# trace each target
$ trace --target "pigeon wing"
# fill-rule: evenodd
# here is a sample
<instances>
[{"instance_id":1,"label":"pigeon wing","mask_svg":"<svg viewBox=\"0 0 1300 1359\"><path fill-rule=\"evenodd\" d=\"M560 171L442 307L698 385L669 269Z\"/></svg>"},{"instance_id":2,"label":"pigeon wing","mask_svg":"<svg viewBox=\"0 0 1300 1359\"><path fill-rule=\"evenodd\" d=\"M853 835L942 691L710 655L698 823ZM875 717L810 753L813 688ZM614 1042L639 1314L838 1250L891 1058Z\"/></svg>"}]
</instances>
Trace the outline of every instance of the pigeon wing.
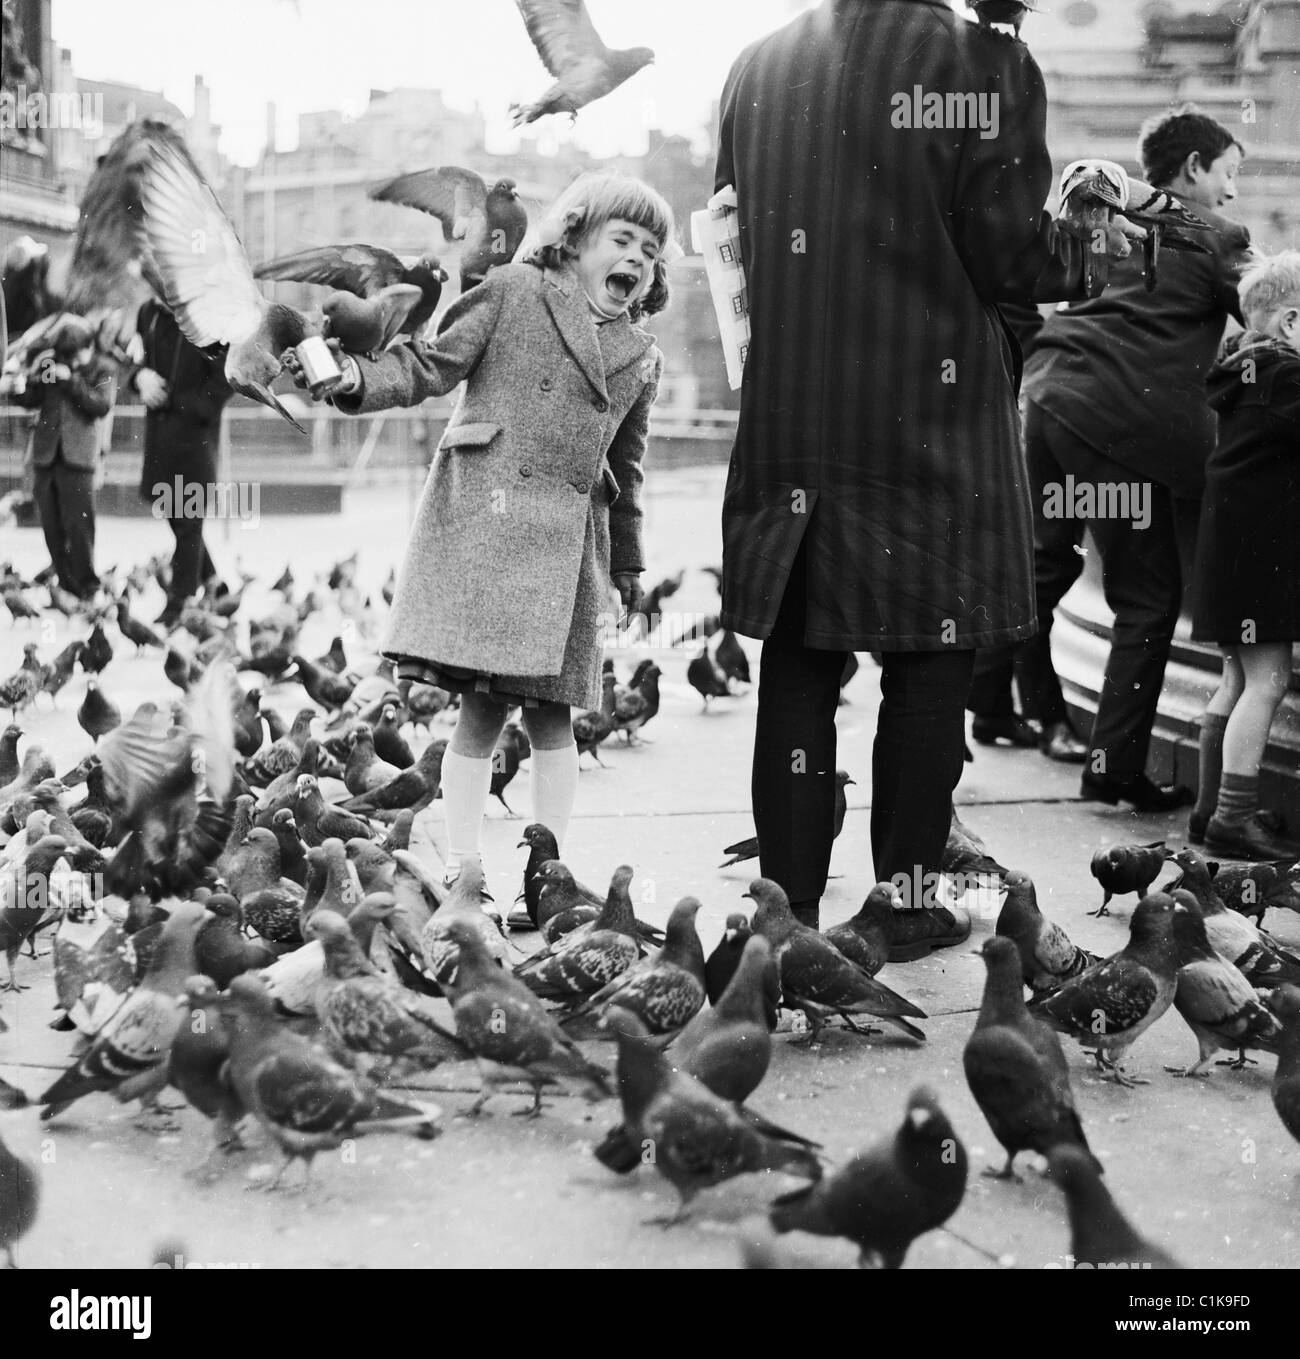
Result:
<instances>
[{"instance_id":1,"label":"pigeon wing","mask_svg":"<svg viewBox=\"0 0 1300 1359\"><path fill-rule=\"evenodd\" d=\"M256 278L307 283L342 289L362 298L371 298L384 288L401 282L406 274L402 262L392 251L360 243L342 245L327 245L281 257L258 266L254 272Z\"/></svg>"},{"instance_id":2,"label":"pigeon wing","mask_svg":"<svg viewBox=\"0 0 1300 1359\"><path fill-rule=\"evenodd\" d=\"M605 55L607 50L591 20L583 0L517 0L517 4L531 40L548 72L559 80L580 64Z\"/></svg>"},{"instance_id":3,"label":"pigeon wing","mask_svg":"<svg viewBox=\"0 0 1300 1359\"><path fill-rule=\"evenodd\" d=\"M463 167L448 166L432 168L399 176L372 190L369 196L376 201L396 203L422 211L437 218L447 241L464 239L474 218L482 218L486 213L487 187L481 176Z\"/></svg>"},{"instance_id":4,"label":"pigeon wing","mask_svg":"<svg viewBox=\"0 0 1300 1359\"><path fill-rule=\"evenodd\" d=\"M258 327L266 305L234 228L195 163L181 145L153 143L141 180L143 227L150 251L150 279L191 343L201 348L220 343L237 343L250 337Z\"/></svg>"}]
</instances>

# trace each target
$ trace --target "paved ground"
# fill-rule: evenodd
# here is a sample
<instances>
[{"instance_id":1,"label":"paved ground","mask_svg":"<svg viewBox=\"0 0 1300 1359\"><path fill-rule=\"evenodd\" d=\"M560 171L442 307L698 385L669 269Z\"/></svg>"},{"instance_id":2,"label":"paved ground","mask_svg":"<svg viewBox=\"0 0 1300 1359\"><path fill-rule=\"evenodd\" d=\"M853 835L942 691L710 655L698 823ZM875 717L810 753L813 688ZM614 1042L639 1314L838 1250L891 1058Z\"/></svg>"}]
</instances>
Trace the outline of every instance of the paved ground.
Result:
<instances>
[{"instance_id":1,"label":"paved ground","mask_svg":"<svg viewBox=\"0 0 1300 1359\"><path fill-rule=\"evenodd\" d=\"M274 1158L262 1149L234 1159L222 1183L198 1188L182 1175L207 1150L203 1122L187 1111L178 1137L146 1136L110 1098L88 1098L50 1127L29 1111L0 1115L5 1140L43 1164L43 1211L20 1256L31 1267L143 1264L162 1240L179 1242L188 1260L272 1266L734 1266L740 1238L757 1233L765 1203L791 1182L754 1176L703 1195L691 1223L668 1232L642 1223L672 1206L673 1193L647 1169L619 1182L588 1151L615 1110L558 1097L536 1123L510 1118L513 1098L494 1100L495 1115L471 1122L457 1116L478 1088L473 1070L439 1070L434 1081L446 1131L431 1144L384 1136L360 1141L355 1162L320 1156L315 1190L304 1197L243 1192L266 1174ZM1191 1264L1260 1268L1299 1264L1300 1150L1279 1124L1268 1096L1272 1058L1241 1074L1217 1070L1208 1082L1173 1080L1161 1065L1192 1060L1196 1042L1172 1012L1134 1048L1132 1065L1152 1083L1130 1092L1097 1081L1081 1052L1069 1051L1081 1114L1112 1191L1149 1236ZM1002 1155L964 1085L960 1058L982 987L983 967L972 955L994 923L983 902L969 898L978 915L970 944L920 963L887 968L882 978L929 1012L926 1045L833 1032L812 1050L779 1037L771 1072L753 1104L845 1156L896 1126L908 1091L925 1081L939 1093L971 1155L973 1177L951 1230L918 1242L912 1266L1040 1268L1062 1262L1069 1244L1059 1194L1025 1157L1022 1183L990 1182L976 1172ZM633 863L641 912L657 921L688 891L703 899L699 934L710 949L752 875L741 867L719 871L720 847L751 832L747 803L754 697L716 704L706 716L684 677L689 652L655 655L664 672L662 709L643 748L608 750L608 769L584 772L567 858L584 881L602 883L617 862ZM1108 953L1124 942L1131 897L1106 921L1086 916L1100 901L1087 861L1099 845L1181 836L1181 823L1077 803L1075 776L1032 753L979 751L958 792L963 814L1001 859L1034 875L1043 908L1087 948ZM227 569L236 555L270 581L289 559L301 581L359 545L363 576L377 586L397 552L410 508L396 494L356 492L343 519L267 521L214 540ZM653 578L681 566L692 568L677 599L685 610L717 607L711 581L697 569L720 559L717 514L720 471L652 476L647 525ZM841 762L856 778L824 908L824 924L852 914L869 885L870 742L879 695L875 669L866 662L840 712ZM50 960L18 965L31 990L3 1000L10 1031L0 1036L0 1074L36 1095L66 1061L68 1038L47 1030ZM524 775L507 792L520 820L491 810L484 851L498 901L513 896L524 852L514 847L529 806ZM85 683L79 675L52 714L44 702L26 725L64 769L83 753L86 741L72 719ZM100 561L136 561L170 541L163 525L107 520L100 525ZM167 690L156 658L135 659L121 647L103 686L124 707ZM0 625L0 675L11 671L30 635L47 655L68 636ZM782 1244L803 1258L832 1266L853 1261L848 1245L800 1236ZM3 553L31 572L44 562L38 533L6 530ZM309 655L325 649L335 620L323 617L303 639ZM1300 945L1300 917L1273 917L1277 934ZM301 693L285 687L268 700L290 714ZM630 647L616 658L622 674L646 651ZM441 811L425 827L435 844L441 840Z\"/></svg>"}]
</instances>

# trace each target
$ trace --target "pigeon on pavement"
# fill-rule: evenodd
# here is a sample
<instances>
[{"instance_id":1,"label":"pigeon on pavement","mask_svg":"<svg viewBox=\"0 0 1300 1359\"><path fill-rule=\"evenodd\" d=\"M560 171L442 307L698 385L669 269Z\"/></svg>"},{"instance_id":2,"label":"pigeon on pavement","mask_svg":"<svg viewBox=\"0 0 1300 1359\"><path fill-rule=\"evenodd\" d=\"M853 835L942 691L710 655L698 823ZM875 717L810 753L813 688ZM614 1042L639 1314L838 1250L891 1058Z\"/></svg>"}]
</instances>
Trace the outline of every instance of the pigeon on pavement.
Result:
<instances>
[{"instance_id":1,"label":"pigeon on pavement","mask_svg":"<svg viewBox=\"0 0 1300 1359\"><path fill-rule=\"evenodd\" d=\"M680 1199L676 1213L660 1222L668 1226L683 1220L696 1194L741 1174L777 1169L815 1181L822 1174L821 1164L812 1147L761 1132L729 1101L713 1093L699 1080L678 1068L653 1045L643 1023L633 1014L616 1006L608 1010L604 1022L619 1045L617 1072L624 1126L645 1157L676 1189Z\"/></svg>"},{"instance_id":2,"label":"pigeon on pavement","mask_svg":"<svg viewBox=\"0 0 1300 1359\"><path fill-rule=\"evenodd\" d=\"M11 1150L0 1136L0 1249L4 1254L10 1268L16 1268L15 1248L20 1238L28 1232L35 1223L41 1195L41 1186L36 1170L28 1161Z\"/></svg>"},{"instance_id":3,"label":"pigeon on pavement","mask_svg":"<svg viewBox=\"0 0 1300 1359\"><path fill-rule=\"evenodd\" d=\"M968 1171L967 1152L932 1092L920 1086L911 1094L902 1124L895 1134L856 1156L823 1181L774 1200L769 1213L771 1224L778 1233L800 1230L819 1235L843 1237L857 1244L862 1265L877 1262L885 1268L900 1268L916 1237L942 1226L956 1211L964 1197Z\"/></svg>"},{"instance_id":4,"label":"pigeon on pavement","mask_svg":"<svg viewBox=\"0 0 1300 1359\"><path fill-rule=\"evenodd\" d=\"M748 895L758 903L753 920L753 932L767 938L778 966L784 1005L804 1011L810 1025L810 1042L832 1014L839 1014L856 1032L863 1032L853 1023L852 1015L868 1015L882 1019L917 1041L925 1041L925 1034L906 1017L926 1018L925 1012L854 965L825 937L794 919L785 891L770 879L758 878L751 883Z\"/></svg>"},{"instance_id":5,"label":"pigeon on pavement","mask_svg":"<svg viewBox=\"0 0 1300 1359\"><path fill-rule=\"evenodd\" d=\"M1071 1229L1071 1255L1074 1268L1118 1266L1134 1269L1178 1269L1182 1267L1172 1256L1142 1238L1119 1210L1101 1178L1093 1158L1082 1148L1063 1144L1053 1148L1049 1154L1050 1173L1065 1194Z\"/></svg>"},{"instance_id":6,"label":"pigeon on pavement","mask_svg":"<svg viewBox=\"0 0 1300 1359\"><path fill-rule=\"evenodd\" d=\"M451 920L447 936L458 957L453 979L443 983L451 999L457 1036L477 1057L482 1078L481 1094L467 1112L471 1116L479 1115L498 1083L522 1080L533 1086L533 1104L520 1116L537 1117L542 1111L542 1091L547 1084L568 1080L576 1081L587 1098L597 1099L611 1094L606 1070L586 1059L544 1006L516 977L501 968L484 946L481 932L462 914Z\"/></svg>"},{"instance_id":7,"label":"pigeon on pavement","mask_svg":"<svg viewBox=\"0 0 1300 1359\"><path fill-rule=\"evenodd\" d=\"M433 1135L437 1110L395 1100L381 1094L318 1047L278 1021L270 994L256 978L247 975L236 978L222 1003L230 1047L229 1078L240 1100L284 1154L284 1162L268 1189L276 1189L292 1161L300 1158L305 1164L304 1186L308 1182L314 1157L319 1151L336 1149L347 1139L372 1127L409 1128L424 1136Z\"/></svg>"},{"instance_id":8,"label":"pigeon on pavement","mask_svg":"<svg viewBox=\"0 0 1300 1359\"><path fill-rule=\"evenodd\" d=\"M1278 1019L1282 1030L1278 1043L1278 1061L1272 1086L1272 1099L1280 1120L1293 1137L1300 1143L1300 988L1285 983L1273 991L1270 1004L1273 1012Z\"/></svg>"},{"instance_id":9,"label":"pigeon on pavement","mask_svg":"<svg viewBox=\"0 0 1300 1359\"><path fill-rule=\"evenodd\" d=\"M1090 873L1101 885L1105 894L1102 905L1097 911L1088 913L1097 916L1109 915L1108 902L1115 896L1134 893L1140 898L1146 896L1152 884L1160 875L1171 856L1164 841L1143 845L1119 845L1097 851L1091 858Z\"/></svg>"},{"instance_id":10,"label":"pigeon on pavement","mask_svg":"<svg viewBox=\"0 0 1300 1359\"><path fill-rule=\"evenodd\" d=\"M1076 1108L1067 1063L1056 1033L1047 1023L1029 1014L1024 1001L1018 952L1011 941L996 935L987 940L981 952L987 969L985 991L975 1027L963 1051L963 1064L968 1086L994 1134L1007 1152L1007 1163L1000 1172L985 1170L985 1174L1014 1179L1013 1163L1017 1154L1027 1150L1046 1155L1053 1146L1076 1145L1091 1154Z\"/></svg>"},{"instance_id":11,"label":"pigeon on pavement","mask_svg":"<svg viewBox=\"0 0 1300 1359\"><path fill-rule=\"evenodd\" d=\"M1046 998L1035 1002L1030 1011L1046 1020L1059 1031L1074 1037L1086 1048L1092 1048L1100 1075L1125 1086L1149 1083L1126 1075L1121 1066L1128 1048L1172 1006L1177 984L1178 946L1174 935L1173 916L1181 907L1166 893L1153 893L1139 901L1130 922L1130 939L1123 949L1071 979Z\"/></svg>"},{"instance_id":12,"label":"pigeon on pavement","mask_svg":"<svg viewBox=\"0 0 1300 1359\"><path fill-rule=\"evenodd\" d=\"M565 1025L582 1016L605 1013L612 1006L631 1013L655 1035L672 1033L682 1028L703 1006L706 996L704 978L704 956L694 920L702 904L694 897L684 897L673 907L667 926L664 946L655 956L640 960L564 1014Z\"/></svg>"},{"instance_id":13,"label":"pigeon on pavement","mask_svg":"<svg viewBox=\"0 0 1300 1359\"><path fill-rule=\"evenodd\" d=\"M716 1006L729 985L738 968L748 940L753 937L748 918L742 913L736 912L727 916L723 936L705 961L705 987L710 1004ZM776 1029L781 996L779 971L769 952L764 972L764 1014L769 1031Z\"/></svg>"},{"instance_id":14,"label":"pigeon on pavement","mask_svg":"<svg viewBox=\"0 0 1300 1359\"><path fill-rule=\"evenodd\" d=\"M901 906L901 894L893 884L882 882L872 888L859 911L846 922L823 929L823 934L845 957L873 977L889 959L894 908Z\"/></svg>"},{"instance_id":15,"label":"pigeon on pavement","mask_svg":"<svg viewBox=\"0 0 1300 1359\"><path fill-rule=\"evenodd\" d=\"M167 1082L169 1050L183 1017L177 1001L187 979L195 973L194 938L208 915L202 904L193 902L178 905L163 927L160 940L145 976L98 1034L77 1063L62 1074L40 1097L42 1121L57 1117L78 1100L94 1092L111 1092L121 1104L137 1098L150 1110Z\"/></svg>"},{"instance_id":16,"label":"pigeon on pavement","mask_svg":"<svg viewBox=\"0 0 1300 1359\"><path fill-rule=\"evenodd\" d=\"M1009 870L1003 878L1007 893L996 924L996 933L1012 940L1019 952L1022 979L1037 1000L1045 997L1101 959L1073 944L1060 926L1046 919L1039 910L1034 883L1028 875L1018 870Z\"/></svg>"},{"instance_id":17,"label":"pigeon on pavement","mask_svg":"<svg viewBox=\"0 0 1300 1359\"><path fill-rule=\"evenodd\" d=\"M1228 909L1214 888L1209 866L1194 850L1184 849L1174 857L1183 872L1171 890L1185 890L1195 898L1201 909L1210 946L1238 967L1255 987L1271 987L1283 982L1300 984L1300 957L1280 945L1273 937L1239 913Z\"/></svg>"}]
</instances>

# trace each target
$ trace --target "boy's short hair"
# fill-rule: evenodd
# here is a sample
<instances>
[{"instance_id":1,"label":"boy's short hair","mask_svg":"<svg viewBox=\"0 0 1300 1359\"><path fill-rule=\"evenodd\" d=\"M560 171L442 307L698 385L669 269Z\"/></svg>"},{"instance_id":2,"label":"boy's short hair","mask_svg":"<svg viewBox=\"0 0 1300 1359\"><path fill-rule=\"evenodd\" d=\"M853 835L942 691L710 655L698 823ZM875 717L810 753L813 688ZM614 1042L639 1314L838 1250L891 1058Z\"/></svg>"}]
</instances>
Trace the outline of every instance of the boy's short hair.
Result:
<instances>
[{"instance_id":1,"label":"boy's short hair","mask_svg":"<svg viewBox=\"0 0 1300 1359\"><path fill-rule=\"evenodd\" d=\"M95 340L95 332L89 323L77 316L67 316L59 323L52 342L52 346L57 357L61 359L73 357L84 348L94 345Z\"/></svg>"},{"instance_id":2,"label":"boy's short hair","mask_svg":"<svg viewBox=\"0 0 1300 1359\"><path fill-rule=\"evenodd\" d=\"M1246 271L1237 287L1243 317L1252 328L1259 329L1281 308L1289 306L1300 307L1300 251L1288 250L1263 259Z\"/></svg>"},{"instance_id":3,"label":"boy's short hair","mask_svg":"<svg viewBox=\"0 0 1300 1359\"><path fill-rule=\"evenodd\" d=\"M1196 111L1191 105L1148 120L1141 129L1139 143L1139 157L1145 177L1156 187L1162 187L1176 177L1190 155L1195 151L1207 168L1234 144L1245 155L1245 148L1227 128L1212 118Z\"/></svg>"},{"instance_id":4,"label":"boy's short hair","mask_svg":"<svg viewBox=\"0 0 1300 1359\"><path fill-rule=\"evenodd\" d=\"M656 238L662 250L673 239L675 224L672 208L660 193L643 181L628 175L603 172L586 172L577 176L561 193L547 211L545 220L563 222L568 214L581 212L581 219L565 230L557 243L536 246L523 260L540 267L555 268L576 257L582 239L612 220L625 220L643 228ZM633 320L661 312L668 303L669 290L662 253L655 261L652 280L645 294L628 312Z\"/></svg>"}]
</instances>

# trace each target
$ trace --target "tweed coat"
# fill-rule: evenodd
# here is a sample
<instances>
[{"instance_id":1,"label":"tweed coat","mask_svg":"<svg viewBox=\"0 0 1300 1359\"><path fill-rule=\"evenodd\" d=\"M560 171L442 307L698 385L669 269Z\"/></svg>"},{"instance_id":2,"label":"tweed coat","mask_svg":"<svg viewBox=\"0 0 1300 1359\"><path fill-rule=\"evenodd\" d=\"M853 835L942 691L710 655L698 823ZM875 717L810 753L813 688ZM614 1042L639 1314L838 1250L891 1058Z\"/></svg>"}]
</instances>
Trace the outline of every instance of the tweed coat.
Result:
<instances>
[{"instance_id":1,"label":"tweed coat","mask_svg":"<svg viewBox=\"0 0 1300 1359\"><path fill-rule=\"evenodd\" d=\"M430 469L397 585L384 652L421 658L490 676L501 690L588 707L598 705L604 624L609 611L610 574L644 570L640 497L650 412L664 362L651 337L625 317L597 327L575 274L514 263L497 268L449 308L433 341L397 346L375 361L359 360L363 390L335 402L341 409L364 412L414 404L466 384Z\"/></svg>"},{"instance_id":2,"label":"tweed coat","mask_svg":"<svg viewBox=\"0 0 1300 1359\"><path fill-rule=\"evenodd\" d=\"M744 50L733 66L722 96L716 186L735 185L752 324L737 433L724 499L723 623L760 639L770 634L800 542L808 560L805 643L816 648L921 651L988 646L1025 637L1035 630L1030 500L1015 398L1020 356L996 303L1058 300L1082 295L1083 244L1043 211L1052 187L1043 78L1024 43L957 17L944 0L831 0ZM996 97L996 127L910 127L917 88L923 95Z\"/></svg>"},{"instance_id":3,"label":"tweed coat","mask_svg":"<svg viewBox=\"0 0 1300 1359\"><path fill-rule=\"evenodd\" d=\"M217 481L217 447L222 409L233 393L226 378L223 359L209 355L186 340L170 311L152 298L142 305L136 319L144 350L144 366L154 370L169 383L169 397L163 408L146 412L140 496L153 500L157 483L171 484L176 476L204 484Z\"/></svg>"},{"instance_id":4,"label":"tweed coat","mask_svg":"<svg viewBox=\"0 0 1300 1359\"><path fill-rule=\"evenodd\" d=\"M112 409L116 387L115 366L96 353L87 364L73 371L67 380L51 383L29 379L25 393L14 397L17 404L38 408L39 412L29 441L27 456L30 465L38 468L51 465L60 449L66 465L80 471L94 471L104 439L102 420Z\"/></svg>"}]
</instances>

